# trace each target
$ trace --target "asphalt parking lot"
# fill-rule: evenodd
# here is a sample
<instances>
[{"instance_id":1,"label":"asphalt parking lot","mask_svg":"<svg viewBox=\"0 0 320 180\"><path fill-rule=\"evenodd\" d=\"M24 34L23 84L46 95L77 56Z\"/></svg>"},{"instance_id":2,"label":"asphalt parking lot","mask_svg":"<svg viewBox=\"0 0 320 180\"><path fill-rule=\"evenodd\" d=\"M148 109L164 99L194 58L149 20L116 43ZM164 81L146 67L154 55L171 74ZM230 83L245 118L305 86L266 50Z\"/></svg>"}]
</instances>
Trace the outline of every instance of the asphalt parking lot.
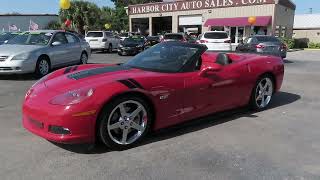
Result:
<instances>
[{"instance_id":1,"label":"asphalt parking lot","mask_svg":"<svg viewBox=\"0 0 320 180\"><path fill-rule=\"evenodd\" d=\"M320 70L320 51L298 51L289 53L286 62L285 80L281 92L275 95L270 109L262 112L252 112L241 109L201 119L173 128L166 129L151 135L139 146L129 150L118 152L113 152L103 147L97 147L87 150L90 146L80 145L64 146L53 144L24 130L21 124L21 105L26 91L36 81L30 76L0 76L0 179L4 180L29 179L111 179L127 179L148 180L152 179L171 180L219 179L228 180L232 179L241 180L291 180L320 179ZM110 54L97 53L93 55L89 61L91 63L117 63L126 61L131 57L120 57L116 53Z\"/></svg>"}]
</instances>

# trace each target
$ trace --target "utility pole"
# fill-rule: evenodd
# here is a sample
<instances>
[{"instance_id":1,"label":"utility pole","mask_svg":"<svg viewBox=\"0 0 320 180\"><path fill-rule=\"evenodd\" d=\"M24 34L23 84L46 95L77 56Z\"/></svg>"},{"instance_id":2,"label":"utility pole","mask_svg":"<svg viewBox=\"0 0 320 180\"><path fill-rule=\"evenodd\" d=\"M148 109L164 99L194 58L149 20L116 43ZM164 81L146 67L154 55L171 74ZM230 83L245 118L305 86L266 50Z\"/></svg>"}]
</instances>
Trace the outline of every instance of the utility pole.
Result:
<instances>
[{"instance_id":1,"label":"utility pole","mask_svg":"<svg viewBox=\"0 0 320 180\"><path fill-rule=\"evenodd\" d=\"M313 14L313 8L309 8L309 13L312 14Z\"/></svg>"}]
</instances>

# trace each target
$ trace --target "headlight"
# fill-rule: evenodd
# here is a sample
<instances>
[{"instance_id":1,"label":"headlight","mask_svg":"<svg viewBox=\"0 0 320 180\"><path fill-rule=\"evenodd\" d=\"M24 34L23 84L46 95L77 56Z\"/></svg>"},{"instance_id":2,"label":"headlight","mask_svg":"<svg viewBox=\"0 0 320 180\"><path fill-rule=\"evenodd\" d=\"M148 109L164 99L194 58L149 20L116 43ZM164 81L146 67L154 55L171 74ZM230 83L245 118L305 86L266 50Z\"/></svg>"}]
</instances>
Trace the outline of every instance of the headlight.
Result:
<instances>
[{"instance_id":1,"label":"headlight","mask_svg":"<svg viewBox=\"0 0 320 180\"><path fill-rule=\"evenodd\" d=\"M143 47L143 45L139 45L136 47L141 48Z\"/></svg>"},{"instance_id":2,"label":"headlight","mask_svg":"<svg viewBox=\"0 0 320 180\"><path fill-rule=\"evenodd\" d=\"M13 57L12 60L25 60L29 59L30 54L28 53L21 53L23 54L19 54Z\"/></svg>"},{"instance_id":3,"label":"headlight","mask_svg":"<svg viewBox=\"0 0 320 180\"><path fill-rule=\"evenodd\" d=\"M57 105L72 105L77 104L91 97L94 93L94 89L92 88L80 88L82 89L73 90L57 96L53 98L50 102L50 104Z\"/></svg>"}]
</instances>

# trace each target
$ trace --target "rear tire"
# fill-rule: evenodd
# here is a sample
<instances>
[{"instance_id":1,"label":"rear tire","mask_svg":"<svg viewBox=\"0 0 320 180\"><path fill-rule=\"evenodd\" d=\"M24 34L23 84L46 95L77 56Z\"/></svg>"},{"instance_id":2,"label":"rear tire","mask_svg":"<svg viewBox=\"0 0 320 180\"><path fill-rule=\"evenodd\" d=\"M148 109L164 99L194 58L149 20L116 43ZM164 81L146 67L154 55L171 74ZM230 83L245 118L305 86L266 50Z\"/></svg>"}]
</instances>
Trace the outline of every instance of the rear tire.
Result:
<instances>
[{"instance_id":1,"label":"rear tire","mask_svg":"<svg viewBox=\"0 0 320 180\"><path fill-rule=\"evenodd\" d=\"M109 44L108 51L108 53L112 53L113 52L112 45L113 44Z\"/></svg>"},{"instance_id":2,"label":"rear tire","mask_svg":"<svg viewBox=\"0 0 320 180\"><path fill-rule=\"evenodd\" d=\"M152 116L150 107L147 102L143 99L139 97L131 96L122 96L107 104L103 109L98 119L97 134L101 141L107 146L113 150L123 150L128 149L133 147L141 141L145 136L148 132L151 126L152 120Z\"/></svg>"},{"instance_id":3,"label":"rear tire","mask_svg":"<svg viewBox=\"0 0 320 180\"><path fill-rule=\"evenodd\" d=\"M49 74L51 68L50 65L50 61L47 57L43 56L39 57L39 58L36 64L36 66L35 73L36 77L40 78L48 74Z\"/></svg>"},{"instance_id":4,"label":"rear tire","mask_svg":"<svg viewBox=\"0 0 320 180\"><path fill-rule=\"evenodd\" d=\"M273 78L269 75L263 75L263 76L259 78L255 85L253 90L252 91L250 102L250 106L253 110L260 111L267 109L271 102L274 92L274 83Z\"/></svg>"},{"instance_id":5,"label":"rear tire","mask_svg":"<svg viewBox=\"0 0 320 180\"><path fill-rule=\"evenodd\" d=\"M80 64L87 64L88 60L88 55L84 52L82 52L80 59Z\"/></svg>"}]
</instances>

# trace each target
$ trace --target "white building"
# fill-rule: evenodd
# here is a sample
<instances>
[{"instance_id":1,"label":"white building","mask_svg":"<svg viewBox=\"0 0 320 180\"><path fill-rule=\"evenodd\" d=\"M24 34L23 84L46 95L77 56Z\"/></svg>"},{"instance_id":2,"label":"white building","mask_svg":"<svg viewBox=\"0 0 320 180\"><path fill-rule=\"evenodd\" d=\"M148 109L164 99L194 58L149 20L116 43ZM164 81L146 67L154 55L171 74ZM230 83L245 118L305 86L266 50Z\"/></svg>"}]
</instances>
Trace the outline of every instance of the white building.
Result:
<instances>
[{"instance_id":1,"label":"white building","mask_svg":"<svg viewBox=\"0 0 320 180\"><path fill-rule=\"evenodd\" d=\"M58 21L58 15L54 14L0 14L0 31L9 31L9 26L15 25L19 31L27 31L29 30L30 22L31 21L39 25L39 29L43 29L47 26L49 22L56 21Z\"/></svg>"},{"instance_id":2,"label":"white building","mask_svg":"<svg viewBox=\"0 0 320 180\"><path fill-rule=\"evenodd\" d=\"M300 15L297 15L295 16L293 36L297 39L304 39L305 43L311 42L320 43L320 14L304 14Z\"/></svg>"}]
</instances>

